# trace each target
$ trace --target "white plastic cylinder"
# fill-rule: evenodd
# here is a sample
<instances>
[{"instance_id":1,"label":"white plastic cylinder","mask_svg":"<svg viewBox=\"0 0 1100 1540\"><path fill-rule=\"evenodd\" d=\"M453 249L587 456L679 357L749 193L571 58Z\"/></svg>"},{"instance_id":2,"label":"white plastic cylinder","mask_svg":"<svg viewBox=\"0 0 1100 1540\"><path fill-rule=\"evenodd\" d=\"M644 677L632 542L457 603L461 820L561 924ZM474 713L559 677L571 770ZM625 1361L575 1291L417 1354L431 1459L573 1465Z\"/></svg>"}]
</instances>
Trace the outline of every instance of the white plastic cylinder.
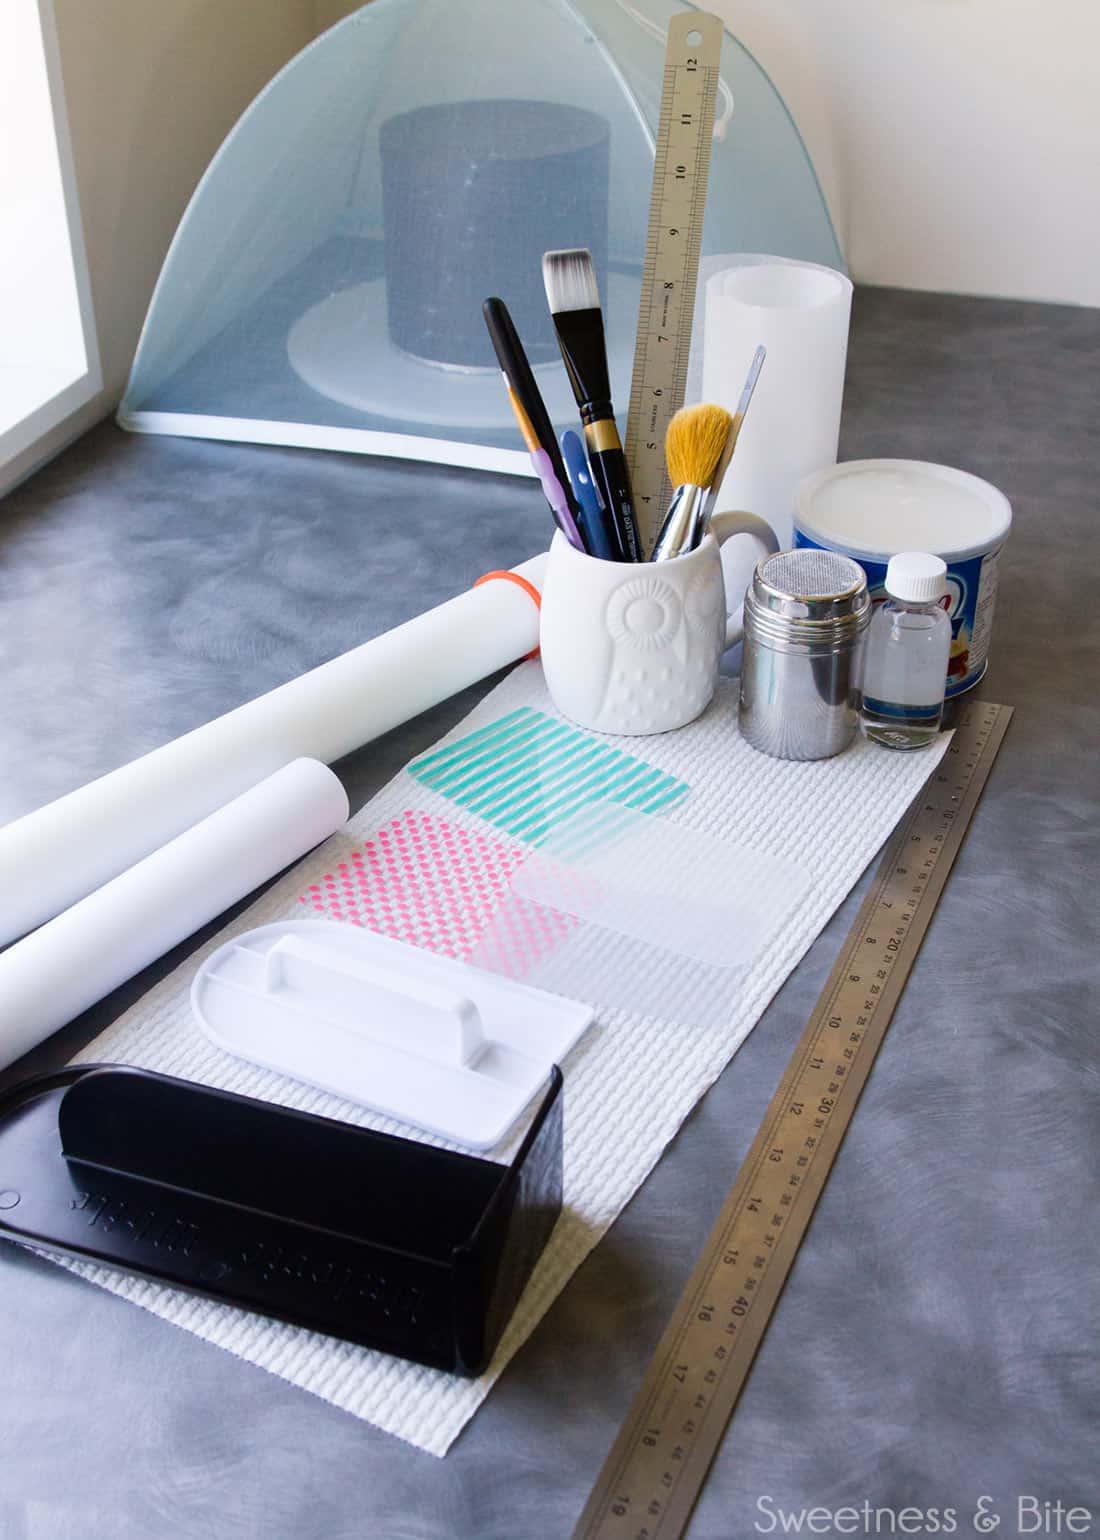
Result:
<instances>
[{"instance_id":1,"label":"white plastic cylinder","mask_svg":"<svg viewBox=\"0 0 1100 1540\"><path fill-rule=\"evenodd\" d=\"M512 581L486 582L0 829L0 945L22 935L83 897L291 760L304 756L330 763L537 648L539 612L530 595ZM512 569L540 591L545 553Z\"/></svg>"},{"instance_id":2,"label":"white plastic cylinder","mask_svg":"<svg viewBox=\"0 0 1100 1540\"><path fill-rule=\"evenodd\" d=\"M771 256L733 255L727 265L708 279L705 296L702 397L734 411L756 346L765 345L768 354L719 495L719 509L744 509L769 521L784 548L792 544L795 490L802 477L836 462L852 291L848 277L828 267Z\"/></svg>"},{"instance_id":3,"label":"white plastic cylinder","mask_svg":"<svg viewBox=\"0 0 1100 1540\"><path fill-rule=\"evenodd\" d=\"M8 1064L328 837L346 821L348 798L336 774L314 759L296 759L0 954L0 1069Z\"/></svg>"}]
</instances>

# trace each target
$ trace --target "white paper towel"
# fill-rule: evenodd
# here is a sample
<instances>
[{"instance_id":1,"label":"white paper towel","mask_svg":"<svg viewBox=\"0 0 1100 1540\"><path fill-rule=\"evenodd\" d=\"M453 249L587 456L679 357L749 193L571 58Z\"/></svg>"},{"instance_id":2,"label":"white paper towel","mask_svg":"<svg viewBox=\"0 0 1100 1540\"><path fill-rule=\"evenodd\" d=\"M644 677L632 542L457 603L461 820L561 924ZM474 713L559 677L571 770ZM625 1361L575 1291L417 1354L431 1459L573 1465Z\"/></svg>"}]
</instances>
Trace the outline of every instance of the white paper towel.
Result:
<instances>
[{"instance_id":1,"label":"white paper towel","mask_svg":"<svg viewBox=\"0 0 1100 1540\"><path fill-rule=\"evenodd\" d=\"M810 876L808 890L765 953L738 980L721 1027L685 1025L630 1013L598 1001L597 1023L566 1061L564 1213L485 1376L467 1381L98 1267L73 1261L63 1266L435 1455L443 1455L566 1282L638 1188L694 1105L722 1069L907 807L947 744L916 756L892 753L862 741L834 760L788 764L759 755L743 742L736 727L735 684L723 680L711 708L689 728L659 737L616 741L692 788L668 814L672 822L794 862ZM122 1061L392 1132L412 1131L223 1054L200 1033L191 1020L187 993L198 964L229 935L301 910L299 896L352 853L352 842L340 834L273 889L247 914L167 978L79 1056L83 1061ZM537 663L519 666L445 741L456 739L522 705L553 714ZM352 820L349 830L362 842L415 809L438 809L440 799L403 772ZM448 819L471 837L487 833L475 813L448 803Z\"/></svg>"},{"instance_id":2,"label":"white paper towel","mask_svg":"<svg viewBox=\"0 0 1100 1540\"><path fill-rule=\"evenodd\" d=\"M852 284L844 274L816 264L759 255L731 255L705 283L702 359L702 398L735 410L755 348L763 343L768 353L719 496L718 508L748 510L772 524L782 549L791 546L795 487L804 476L836 462L845 369Z\"/></svg>"}]
</instances>

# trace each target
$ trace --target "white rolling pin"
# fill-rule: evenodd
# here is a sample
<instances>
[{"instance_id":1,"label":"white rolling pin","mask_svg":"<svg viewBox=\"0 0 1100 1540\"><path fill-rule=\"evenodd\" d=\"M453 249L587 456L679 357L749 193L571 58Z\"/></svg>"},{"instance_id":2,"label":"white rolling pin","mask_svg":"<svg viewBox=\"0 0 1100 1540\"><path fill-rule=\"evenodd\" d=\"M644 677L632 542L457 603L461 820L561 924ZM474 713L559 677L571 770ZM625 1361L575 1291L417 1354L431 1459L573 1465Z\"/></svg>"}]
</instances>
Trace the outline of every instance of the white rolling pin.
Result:
<instances>
[{"instance_id":1,"label":"white rolling pin","mask_svg":"<svg viewBox=\"0 0 1100 1540\"><path fill-rule=\"evenodd\" d=\"M330 763L534 650L538 644L538 607L521 583L494 578L0 829L0 946L55 915L294 758L306 756ZM511 570L540 592L545 552Z\"/></svg>"},{"instance_id":2,"label":"white rolling pin","mask_svg":"<svg viewBox=\"0 0 1100 1540\"><path fill-rule=\"evenodd\" d=\"M337 776L318 760L298 758L255 786L0 954L0 1069L10 1063L329 836L347 820L348 798Z\"/></svg>"}]
</instances>

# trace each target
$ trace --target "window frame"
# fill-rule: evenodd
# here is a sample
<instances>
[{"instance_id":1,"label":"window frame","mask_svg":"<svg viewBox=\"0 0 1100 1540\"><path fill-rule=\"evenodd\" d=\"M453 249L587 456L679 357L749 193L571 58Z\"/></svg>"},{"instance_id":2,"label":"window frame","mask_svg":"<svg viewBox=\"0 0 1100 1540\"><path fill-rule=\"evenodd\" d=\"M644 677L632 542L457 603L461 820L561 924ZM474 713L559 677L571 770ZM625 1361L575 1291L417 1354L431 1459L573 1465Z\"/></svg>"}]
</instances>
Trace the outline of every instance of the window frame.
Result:
<instances>
[{"instance_id":1,"label":"window frame","mask_svg":"<svg viewBox=\"0 0 1100 1540\"><path fill-rule=\"evenodd\" d=\"M85 371L0 434L0 479L14 461L32 451L66 420L101 393L103 381L91 288L64 90L53 0L35 0L42 40L47 85L59 167L66 226L68 234L86 362Z\"/></svg>"}]
</instances>

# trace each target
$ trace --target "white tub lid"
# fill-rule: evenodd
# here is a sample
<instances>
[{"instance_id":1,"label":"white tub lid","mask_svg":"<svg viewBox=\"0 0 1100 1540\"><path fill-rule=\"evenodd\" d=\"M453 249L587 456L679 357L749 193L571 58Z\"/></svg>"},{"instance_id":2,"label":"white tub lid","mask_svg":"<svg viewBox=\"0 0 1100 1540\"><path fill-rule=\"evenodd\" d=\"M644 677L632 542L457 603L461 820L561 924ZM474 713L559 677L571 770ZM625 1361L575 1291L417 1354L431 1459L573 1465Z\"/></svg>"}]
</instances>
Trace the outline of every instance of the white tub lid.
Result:
<instances>
[{"instance_id":1,"label":"white tub lid","mask_svg":"<svg viewBox=\"0 0 1100 1540\"><path fill-rule=\"evenodd\" d=\"M902 551L923 550L952 562L980 555L1001 545L1011 525L1011 507L1003 492L971 473L928 462L894 459L868 459L841 463L810 475L799 484L796 499L796 522L804 533L826 546L882 563Z\"/></svg>"}]
</instances>

